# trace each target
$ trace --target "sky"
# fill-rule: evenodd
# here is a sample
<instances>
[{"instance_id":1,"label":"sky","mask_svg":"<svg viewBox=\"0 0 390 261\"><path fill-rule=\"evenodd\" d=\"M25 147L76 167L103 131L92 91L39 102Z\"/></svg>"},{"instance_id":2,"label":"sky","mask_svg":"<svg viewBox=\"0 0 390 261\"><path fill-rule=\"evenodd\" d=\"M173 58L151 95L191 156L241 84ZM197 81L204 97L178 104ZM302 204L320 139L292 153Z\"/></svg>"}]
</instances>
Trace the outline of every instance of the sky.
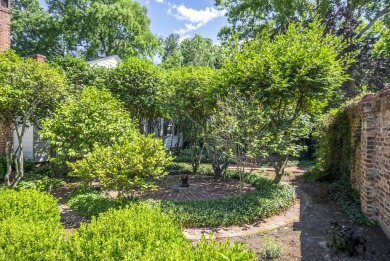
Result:
<instances>
[{"instance_id":1,"label":"sky","mask_svg":"<svg viewBox=\"0 0 390 261\"><path fill-rule=\"evenodd\" d=\"M158 36L166 37L171 33L178 33L182 39L186 37L193 37L196 33L212 39L214 43L218 43L217 35L220 30L227 22L224 12L218 9L214 4L214 0L138 0L141 4L147 7L148 11L148 16L151 21L151 31Z\"/></svg>"}]
</instances>

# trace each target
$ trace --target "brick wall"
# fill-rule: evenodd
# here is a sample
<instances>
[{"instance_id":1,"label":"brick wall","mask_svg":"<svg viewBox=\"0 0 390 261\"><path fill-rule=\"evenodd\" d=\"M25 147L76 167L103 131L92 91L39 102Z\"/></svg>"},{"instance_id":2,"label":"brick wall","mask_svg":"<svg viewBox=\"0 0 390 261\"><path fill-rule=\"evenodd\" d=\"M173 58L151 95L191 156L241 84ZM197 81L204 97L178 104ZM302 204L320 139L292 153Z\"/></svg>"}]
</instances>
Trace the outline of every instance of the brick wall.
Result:
<instances>
[{"instance_id":1,"label":"brick wall","mask_svg":"<svg viewBox=\"0 0 390 261\"><path fill-rule=\"evenodd\" d=\"M10 48L11 44L10 36L11 34L10 27L11 29L11 19L10 10L11 0L0 0L1 1L0 8L0 51L4 51ZM7 6L9 7L4 7Z\"/></svg>"},{"instance_id":2,"label":"brick wall","mask_svg":"<svg viewBox=\"0 0 390 261\"><path fill-rule=\"evenodd\" d=\"M10 28L11 22L11 13L10 15L11 0L0 0L0 52L9 49L11 44L10 38L11 36ZM1 134L0 136L0 154L1 156L5 154L5 139ZM11 142L12 140L12 133L10 130L8 133L8 138Z\"/></svg>"},{"instance_id":3,"label":"brick wall","mask_svg":"<svg viewBox=\"0 0 390 261\"><path fill-rule=\"evenodd\" d=\"M5 154L5 149L6 147L5 138L3 137L4 136L0 134L0 156L4 156ZM11 130L8 130L7 133L7 138L9 142L13 142L13 136Z\"/></svg>"},{"instance_id":4,"label":"brick wall","mask_svg":"<svg viewBox=\"0 0 390 261\"><path fill-rule=\"evenodd\" d=\"M390 84L385 89L375 94L368 94L359 101L349 108L348 113L352 128L352 142L356 145L355 156L355 160L351 169L351 178L352 186L359 191L361 198L362 209L368 217L376 219L387 235L390 237Z\"/></svg>"}]
</instances>

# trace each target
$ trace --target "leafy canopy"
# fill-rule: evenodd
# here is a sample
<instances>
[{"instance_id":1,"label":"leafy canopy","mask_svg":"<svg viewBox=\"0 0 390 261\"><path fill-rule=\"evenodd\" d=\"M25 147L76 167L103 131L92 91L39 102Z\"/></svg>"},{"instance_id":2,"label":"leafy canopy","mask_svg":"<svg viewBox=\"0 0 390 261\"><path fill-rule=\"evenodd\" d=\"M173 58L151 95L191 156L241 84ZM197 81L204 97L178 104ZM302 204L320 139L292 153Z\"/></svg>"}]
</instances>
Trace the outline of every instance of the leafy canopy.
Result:
<instances>
[{"instance_id":1,"label":"leafy canopy","mask_svg":"<svg viewBox=\"0 0 390 261\"><path fill-rule=\"evenodd\" d=\"M43 120L43 130L40 135L46 138L57 152L56 162L63 163L67 160L72 160L84 157L93 150L95 144L103 146L110 146L127 131L134 128L134 125L129 114L125 109L122 103L113 97L108 90L100 90L95 87L85 87L79 96L71 96L57 107L51 118L47 118Z\"/></svg>"}]
</instances>

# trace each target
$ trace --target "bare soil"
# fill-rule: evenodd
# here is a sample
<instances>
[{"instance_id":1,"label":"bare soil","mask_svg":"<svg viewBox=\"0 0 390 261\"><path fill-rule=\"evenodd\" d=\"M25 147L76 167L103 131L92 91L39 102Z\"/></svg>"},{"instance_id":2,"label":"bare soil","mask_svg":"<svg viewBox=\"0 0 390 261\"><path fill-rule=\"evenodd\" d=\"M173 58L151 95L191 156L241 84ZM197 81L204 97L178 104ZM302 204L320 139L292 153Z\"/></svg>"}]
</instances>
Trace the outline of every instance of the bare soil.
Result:
<instances>
[{"instance_id":1,"label":"bare soil","mask_svg":"<svg viewBox=\"0 0 390 261\"><path fill-rule=\"evenodd\" d=\"M288 177L283 177L283 182L289 183L297 188L297 192L302 191L309 197L309 204L300 212L300 221L295 223L269 231L265 233L275 239L282 245L283 253L281 257L273 260L286 260L291 261L295 260L314 261L345 261L354 260L377 261L390 261L390 240L384 233L379 226L362 226L351 224L348 218L339 205L329 194L329 184L317 182L307 182L302 180L302 173L296 173ZM331 253L326 245L328 235L327 231L334 220L340 224L354 229L367 240L367 249L364 254L362 250L359 256L350 257L343 253ZM257 234L252 236L237 238L232 238L232 242L241 242L246 243L248 248L256 252L260 260L266 260L262 254L262 243L264 234ZM267 174L273 176L272 171Z\"/></svg>"}]
</instances>

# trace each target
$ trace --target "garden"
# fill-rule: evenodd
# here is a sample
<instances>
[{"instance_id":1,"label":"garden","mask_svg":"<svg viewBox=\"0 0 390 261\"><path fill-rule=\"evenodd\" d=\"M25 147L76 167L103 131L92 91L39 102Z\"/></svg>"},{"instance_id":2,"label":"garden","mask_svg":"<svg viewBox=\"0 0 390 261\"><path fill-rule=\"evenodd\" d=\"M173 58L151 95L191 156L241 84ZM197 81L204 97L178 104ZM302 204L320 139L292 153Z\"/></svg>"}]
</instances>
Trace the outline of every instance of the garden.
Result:
<instances>
[{"instance_id":1,"label":"garden","mask_svg":"<svg viewBox=\"0 0 390 261\"><path fill-rule=\"evenodd\" d=\"M52 56L44 63L23 56L26 49L17 44L11 49L0 53L0 127L4 153L0 158L0 260L365 260L387 260L390 255L389 240L375 221L366 216L361 208L360 195L351 184L351 168L356 147L345 140L358 142L358 134L344 138L350 130L345 110L351 102L346 101L354 95L358 101L371 85L374 91L379 85L360 79L359 49L350 42L363 45L364 40L348 38L350 34L334 33L328 26L337 18L320 19L322 11L309 20L295 19L278 25L284 16L257 28L258 23L248 21L244 11L230 1L217 1L217 5L224 6L232 28L225 27L219 35L225 40L223 45L210 47L208 52L200 52L210 43L199 35L181 42L175 35L159 40L144 28L142 35L126 44L117 39L117 54L124 60L112 68L93 66L85 60L113 54L110 41L105 44L87 34L76 39L67 31L57 38L68 45L62 55L58 55L51 45L46 47ZM70 15L55 1L49 1L49 10L56 19L59 30L82 16L82 10ZM387 55L388 30L382 29L387 21L381 21L370 32L371 24L359 37L381 36L384 40L372 51L377 55ZM29 128L34 128L34 146L43 146L29 159L25 158L23 142ZM121 7L139 11L138 17L147 18L140 4L130 1ZM163 48L160 65L153 64L150 53ZM13 40L24 39L20 23L15 23ZM25 9L22 2L15 6L14 16ZM368 13L374 12L376 7L370 6ZM87 4L84 9L96 8ZM87 25L80 21L80 29ZM126 32L127 26L118 26ZM204 57L191 57L203 53ZM103 14L91 19L101 19ZM84 55L74 55L81 50Z\"/></svg>"}]
</instances>

